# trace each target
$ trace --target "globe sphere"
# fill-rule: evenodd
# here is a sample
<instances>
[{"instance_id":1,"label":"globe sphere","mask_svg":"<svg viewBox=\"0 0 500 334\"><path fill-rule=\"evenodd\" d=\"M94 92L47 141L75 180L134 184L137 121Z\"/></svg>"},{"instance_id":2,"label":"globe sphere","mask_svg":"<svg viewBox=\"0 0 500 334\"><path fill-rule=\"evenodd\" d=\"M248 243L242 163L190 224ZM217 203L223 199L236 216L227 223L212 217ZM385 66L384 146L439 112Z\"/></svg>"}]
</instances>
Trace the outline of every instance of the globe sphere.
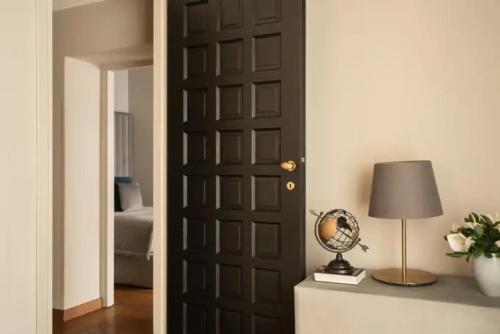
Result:
<instances>
[{"instance_id":1,"label":"globe sphere","mask_svg":"<svg viewBox=\"0 0 500 334\"><path fill-rule=\"evenodd\" d=\"M359 240L359 226L354 216L350 213L341 209L335 209L319 216L316 222L315 230L316 238L322 247L331 252L340 253L346 252L356 246Z\"/></svg>"}]
</instances>

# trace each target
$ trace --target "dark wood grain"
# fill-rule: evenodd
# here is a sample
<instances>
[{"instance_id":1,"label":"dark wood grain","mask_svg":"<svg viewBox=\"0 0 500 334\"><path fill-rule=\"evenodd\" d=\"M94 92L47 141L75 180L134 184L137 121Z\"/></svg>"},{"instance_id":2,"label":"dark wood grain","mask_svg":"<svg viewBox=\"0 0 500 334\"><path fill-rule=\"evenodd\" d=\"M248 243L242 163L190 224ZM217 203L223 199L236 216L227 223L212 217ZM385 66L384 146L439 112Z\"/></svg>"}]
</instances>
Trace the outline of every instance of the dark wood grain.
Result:
<instances>
[{"instance_id":1,"label":"dark wood grain","mask_svg":"<svg viewBox=\"0 0 500 334\"><path fill-rule=\"evenodd\" d=\"M115 305L109 308L105 308L86 315L63 323L59 322L54 323L54 334L153 334L153 301L152 290L146 289L140 289L123 286L117 286L115 289Z\"/></svg>"}]
</instances>

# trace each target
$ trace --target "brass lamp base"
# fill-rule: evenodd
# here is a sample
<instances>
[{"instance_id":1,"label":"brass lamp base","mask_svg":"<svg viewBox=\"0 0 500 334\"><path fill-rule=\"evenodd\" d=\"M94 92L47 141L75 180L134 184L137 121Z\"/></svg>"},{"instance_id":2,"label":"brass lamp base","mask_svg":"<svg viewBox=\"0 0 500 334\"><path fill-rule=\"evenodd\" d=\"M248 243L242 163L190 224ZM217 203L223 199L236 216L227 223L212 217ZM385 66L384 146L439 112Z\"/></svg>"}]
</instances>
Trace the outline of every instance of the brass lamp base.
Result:
<instances>
[{"instance_id":1,"label":"brass lamp base","mask_svg":"<svg viewBox=\"0 0 500 334\"><path fill-rule=\"evenodd\" d=\"M403 269L397 268L386 269L380 270L372 274L372 278L380 282L392 285L403 286L408 286L413 287L429 285L435 283L438 279L436 275L425 271L413 269L406 269L406 275L403 275Z\"/></svg>"}]
</instances>

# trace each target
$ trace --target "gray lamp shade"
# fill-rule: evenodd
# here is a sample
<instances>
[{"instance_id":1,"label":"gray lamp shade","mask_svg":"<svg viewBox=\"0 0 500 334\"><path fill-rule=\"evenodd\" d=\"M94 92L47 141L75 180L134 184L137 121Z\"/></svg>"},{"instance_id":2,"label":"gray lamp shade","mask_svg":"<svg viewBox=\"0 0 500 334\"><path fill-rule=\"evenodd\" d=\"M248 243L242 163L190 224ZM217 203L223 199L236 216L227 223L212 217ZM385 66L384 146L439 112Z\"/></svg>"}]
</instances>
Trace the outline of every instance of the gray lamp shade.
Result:
<instances>
[{"instance_id":1,"label":"gray lamp shade","mask_svg":"<svg viewBox=\"0 0 500 334\"><path fill-rule=\"evenodd\" d=\"M443 211L436 183L431 161L405 161L403 162L397 162L377 163L374 167L373 181L369 211L369 216L378 218L393 219L408 219L427 218L442 215Z\"/></svg>"}]
</instances>

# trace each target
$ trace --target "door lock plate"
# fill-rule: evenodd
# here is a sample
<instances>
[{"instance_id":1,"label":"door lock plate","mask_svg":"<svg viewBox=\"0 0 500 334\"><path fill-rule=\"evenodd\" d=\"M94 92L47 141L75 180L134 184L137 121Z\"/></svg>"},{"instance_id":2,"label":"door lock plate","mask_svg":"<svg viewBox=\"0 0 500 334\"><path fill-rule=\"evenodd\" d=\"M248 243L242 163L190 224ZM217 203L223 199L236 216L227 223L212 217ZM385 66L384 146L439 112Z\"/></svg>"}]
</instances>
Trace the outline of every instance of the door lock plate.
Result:
<instances>
[{"instance_id":1,"label":"door lock plate","mask_svg":"<svg viewBox=\"0 0 500 334\"><path fill-rule=\"evenodd\" d=\"M289 191L290 191L294 190L295 186L295 183L291 181L290 181L288 182L287 182L286 186Z\"/></svg>"}]
</instances>

